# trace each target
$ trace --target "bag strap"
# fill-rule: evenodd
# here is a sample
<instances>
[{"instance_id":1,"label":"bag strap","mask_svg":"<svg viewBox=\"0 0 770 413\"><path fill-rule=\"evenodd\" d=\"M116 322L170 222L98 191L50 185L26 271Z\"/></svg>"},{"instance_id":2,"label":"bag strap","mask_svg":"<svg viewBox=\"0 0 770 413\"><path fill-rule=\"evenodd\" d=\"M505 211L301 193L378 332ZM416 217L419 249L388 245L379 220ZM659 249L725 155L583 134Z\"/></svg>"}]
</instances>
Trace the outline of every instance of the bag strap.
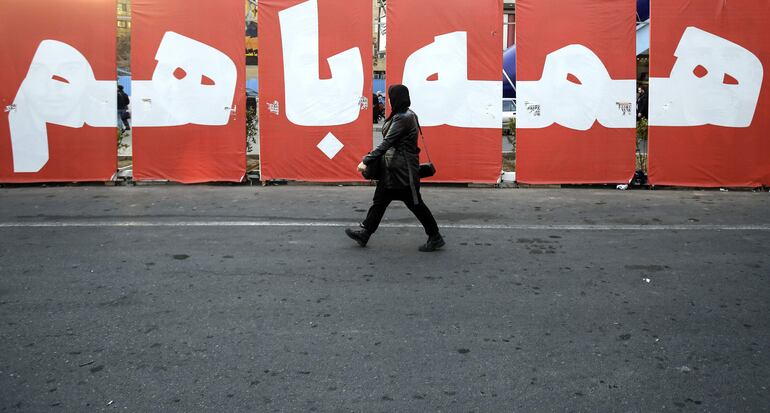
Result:
<instances>
[{"instance_id":1,"label":"bag strap","mask_svg":"<svg viewBox=\"0 0 770 413\"><path fill-rule=\"evenodd\" d=\"M428 160L428 162L432 163L431 159L430 158L428 147L425 139L420 125L418 116L415 113L415 117L417 122L418 129L423 142L423 147L424 145L426 153Z\"/></svg>"}]
</instances>

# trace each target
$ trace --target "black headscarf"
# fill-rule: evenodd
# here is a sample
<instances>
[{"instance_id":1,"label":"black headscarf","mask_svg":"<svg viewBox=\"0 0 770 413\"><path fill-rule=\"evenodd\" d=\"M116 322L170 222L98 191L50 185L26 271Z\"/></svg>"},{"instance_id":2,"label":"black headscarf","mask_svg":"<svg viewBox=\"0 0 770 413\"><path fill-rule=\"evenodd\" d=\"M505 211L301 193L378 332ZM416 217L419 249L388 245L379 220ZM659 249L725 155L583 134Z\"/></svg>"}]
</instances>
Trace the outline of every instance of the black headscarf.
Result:
<instances>
[{"instance_id":1,"label":"black headscarf","mask_svg":"<svg viewBox=\"0 0 770 413\"><path fill-rule=\"evenodd\" d=\"M391 108L391 112L386 121L390 121L392 117L396 114L404 112L411 106L409 91L406 86L400 84L390 85L388 92L388 96Z\"/></svg>"}]
</instances>

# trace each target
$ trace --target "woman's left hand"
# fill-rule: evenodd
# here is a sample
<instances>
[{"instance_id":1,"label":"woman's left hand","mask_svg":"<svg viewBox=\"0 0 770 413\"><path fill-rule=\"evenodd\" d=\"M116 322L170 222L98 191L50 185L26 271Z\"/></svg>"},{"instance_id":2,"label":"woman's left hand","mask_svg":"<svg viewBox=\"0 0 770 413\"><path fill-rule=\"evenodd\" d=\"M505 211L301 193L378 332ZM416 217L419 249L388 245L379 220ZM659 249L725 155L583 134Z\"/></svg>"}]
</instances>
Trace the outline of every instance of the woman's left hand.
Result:
<instances>
[{"instance_id":1,"label":"woman's left hand","mask_svg":"<svg viewBox=\"0 0 770 413\"><path fill-rule=\"evenodd\" d=\"M361 172L365 171L367 167L362 161L357 167L358 171Z\"/></svg>"}]
</instances>

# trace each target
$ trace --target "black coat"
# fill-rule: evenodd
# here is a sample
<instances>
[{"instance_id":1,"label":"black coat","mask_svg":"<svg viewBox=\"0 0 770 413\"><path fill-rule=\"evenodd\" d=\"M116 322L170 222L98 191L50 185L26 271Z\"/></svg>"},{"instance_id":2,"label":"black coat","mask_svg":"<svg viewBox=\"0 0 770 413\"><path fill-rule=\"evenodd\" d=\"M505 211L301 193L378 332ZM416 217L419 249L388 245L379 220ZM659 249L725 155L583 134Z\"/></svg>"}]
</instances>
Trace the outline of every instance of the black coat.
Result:
<instances>
[{"instance_id":1,"label":"black coat","mask_svg":"<svg viewBox=\"0 0 770 413\"><path fill-rule=\"evenodd\" d=\"M395 168L387 168L382 166L378 184L390 189L401 189L409 187L416 196L416 189L419 185L419 151L418 143L419 131L417 115L409 109L393 116L391 120L383 126L384 139L378 147L364 157L363 162L367 166L376 162L381 162L381 159L391 147L396 148L393 156Z\"/></svg>"},{"instance_id":2,"label":"black coat","mask_svg":"<svg viewBox=\"0 0 770 413\"><path fill-rule=\"evenodd\" d=\"M130 99L128 95L124 92L122 91L118 91L117 94L117 104L118 110L126 110L128 106L130 103Z\"/></svg>"},{"instance_id":3,"label":"black coat","mask_svg":"<svg viewBox=\"0 0 770 413\"><path fill-rule=\"evenodd\" d=\"M638 106L637 110L639 115L640 116L646 119L648 118L648 95L645 91L639 96L637 104Z\"/></svg>"}]
</instances>

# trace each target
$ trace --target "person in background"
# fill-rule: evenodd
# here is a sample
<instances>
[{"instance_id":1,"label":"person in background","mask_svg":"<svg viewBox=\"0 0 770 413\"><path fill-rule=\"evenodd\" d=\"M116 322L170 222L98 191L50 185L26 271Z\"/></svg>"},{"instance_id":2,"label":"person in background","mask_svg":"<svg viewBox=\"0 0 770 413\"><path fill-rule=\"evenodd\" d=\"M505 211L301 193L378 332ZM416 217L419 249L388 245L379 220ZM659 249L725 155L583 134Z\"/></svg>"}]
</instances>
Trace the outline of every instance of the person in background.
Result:
<instances>
[{"instance_id":1,"label":"person in background","mask_svg":"<svg viewBox=\"0 0 770 413\"><path fill-rule=\"evenodd\" d=\"M128 109L128 105L130 104L130 99L128 95L124 92L124 88L122 85L118 85L117 96L118 122L118 126L123 130L130 130L131 128L128 120L130 117Z\"/></svg>"},{"instance_id":2,"label":"person in background","mask_svg":"<svg viewBox=\"0 0 770 413\"><path fill-rule=\"evenodd\" d=\"M432 252L444 246L445 242L439 231L438 226L431 212L422 199L420 192L419 163L419 148L417 144L419 126L417 115L409 109L411 103L408 88L402 85L392 85L388 90L388 97L390 101L391 113L386 119L383 128L384 139L378 147L364 157L363 161L358 166L358 170L363 171L375 162L382 162L385 155L391 158L389 167L382 166L371 206L365 219L361 224L359 229L345 229L346 234L364 248L371 235L376 231L387 208L392 201L397 200L404 202L409 210L416 216L428 236L427 242L419 247L419 251Z\"/></svg>"},{"instance_id":3,"label":"person in background","mask_svg":"<svg viewBox=\"0 0 770 413\"><path fill-rule=\"evenodd\" d=\"M639 87L637 94L637 119L639 120L648 118L648 93L643 87Z\"/></svg>"},{"instance_id":4,"label":"person in background","mask_svg":"<svg viewBox=\"0 0 770 413\"><path fill-rule=\"evenodd\" d=\"M380 118L384 117L383 108L379 101L377 94L373 94L372 102L373 116L373 123L376 124L379 122Z\"/></svg>"}]
</instances>

